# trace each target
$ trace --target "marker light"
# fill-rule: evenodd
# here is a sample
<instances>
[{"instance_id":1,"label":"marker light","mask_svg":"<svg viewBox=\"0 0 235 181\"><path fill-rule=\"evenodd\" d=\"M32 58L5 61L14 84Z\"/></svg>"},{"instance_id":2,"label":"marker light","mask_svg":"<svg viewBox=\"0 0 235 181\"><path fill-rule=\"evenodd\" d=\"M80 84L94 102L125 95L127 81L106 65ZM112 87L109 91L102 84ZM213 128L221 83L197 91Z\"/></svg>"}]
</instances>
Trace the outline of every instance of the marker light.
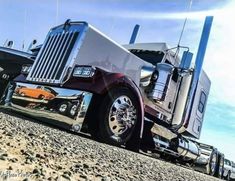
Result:
<instances>
[{"instance_id":1,"label":"marker light","mask_svg":"<svg viewBox=\"0 0 235 181\"><path fill-rule=\"evenodd\" d=\"M86 67L78 66L80 67L75 67L73 72L73 76L76 77L82 77L86 78L91 77L93 76L95 72L95 68L93 67Z\"/></svg>"}]
</instances>

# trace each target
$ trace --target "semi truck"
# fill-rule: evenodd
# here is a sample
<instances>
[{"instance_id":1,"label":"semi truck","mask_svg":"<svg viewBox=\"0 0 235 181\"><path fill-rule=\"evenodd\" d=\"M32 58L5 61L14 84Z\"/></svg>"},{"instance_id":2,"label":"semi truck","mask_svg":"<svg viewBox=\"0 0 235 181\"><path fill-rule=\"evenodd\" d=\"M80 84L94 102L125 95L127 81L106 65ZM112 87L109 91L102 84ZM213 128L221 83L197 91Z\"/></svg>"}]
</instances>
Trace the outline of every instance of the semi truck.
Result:
<instances>
[{"instance_id":1,"label":"semi truck","mask_svg":"<svg viewBox=\"0 0 235 181\"><path fill-rule=\"evenodd\" d=\"M22 67L24 65L32 65L38 50L38 48L32 48L30 45L30 51L29 53L22 51L14 49L13 48L13 41L8 41L4 44L5 45L0 47L0 98L3 96L7 86L9 83L11 81L17 76L21 73ZM28 67L29 66L25 67L28 68Z\"/></svg>"},{"instance_id":2,"label":"semi truck","mask_svg":"<svg viewBox=\"0 0 235 181\"><path fill-rule=\"evenodd\" d=\"M186 47L169 48L166 43L135 43L136 30L133 34L130 44L120 45L88 23L67 21L63 24L55 27L50 30L41 46L33 64L14 80L14 86L8 91L9 103L5 108L13 110L76 132L88 134L96 140L135 151L153 154L159 154L164 158L172 158L183 164L189 164L199 171L218 177L222 177L224 165L224 154L220 152L214 147L199 142L208 97L211 83L202 66L213 18L210 16L206 17L198 50L194 64L192 61L193 53ZM19 89L23 88L33 90L44 85L57 94L49 100L40 98L30 98L24 94L19 95ZM64 104L60 104L55 100L60 97L64 97L72 102L73 97L79 98L75 106ZM183 50L182 55L178 53Z\"/></svg>"}]
</instances>

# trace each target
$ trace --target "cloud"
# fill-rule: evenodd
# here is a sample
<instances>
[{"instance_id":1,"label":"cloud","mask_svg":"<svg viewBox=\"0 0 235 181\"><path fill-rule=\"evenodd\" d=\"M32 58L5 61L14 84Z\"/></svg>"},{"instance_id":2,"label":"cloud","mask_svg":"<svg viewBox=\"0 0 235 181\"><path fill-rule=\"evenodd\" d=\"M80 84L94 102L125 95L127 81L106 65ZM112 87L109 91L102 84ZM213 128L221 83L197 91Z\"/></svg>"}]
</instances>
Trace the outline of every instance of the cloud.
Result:
<instances>
[{"instance_id":1,"label":"cloud","mask_svg":"<svg viewBox=\"0 0 235 181\"><path fill-rule=\"evenodd\" d=\"M217 99L228 104L235 105L235 78L234 74L235 70L234 52L234 46L235 38L234 34L235 30L234 26L231 21L231 17L235 17L235 11L232 9L235 9L235 3L229 5L229 7L223 11L223 16L217 16L215 17L211 33L210 41L209 42L207 52L205 58L205 68L210 76L212 80L212 94L210 95L217 97Z\"/></svg>"},{"instance_id":2,"label":"cloud","mask_svg":"<svg viewBox=\"0 0 235 181\"><path fill-rule=\"evenodd\" d=\"M174 20L181 19L185 19L186 17L190 19L198 19L200 20L205 18L205 16L210 15L216 15L221 14L222 16L224 12L218 9L218 10L205 11L189 12L185 12L181 13L179 12L173 13L165 12L167 13L159 12L158 12L138 11L126 11L116 12L114 11L106 12L105 16L106 15L121 18L141 19L153 20L158 19L176 19Z\"/></svg>"},{"instance_id":3,"label":"cloud","mask_svg":"<svg viewBox=\"0 0 235 181\"><path fill-rule=\"evenodd\" d=\"M78 9L71 8L70 12L75 13L84 14L89 16L104 17L109 17L129 19L138 19L151 20L162 19L160 20L167 19L173 19L175 20L180 19L184 19L187 17L190 19L202 19L208 15L218 16L222 16L225 12L223 6L228 3L224 0L222 4L221 1L215 0L211 3L208 1L198 3L192 1L192 6L193 7L189 8L190 1L187 0L179 2L171 1L167 2L161 1L154 2L154 1L150 3L146 0L138 1L134 3L131 1L127 1L123 2L119 1L111 1L108 3L105 1L98 2L94 0L89 5L85 3L77 3L74 1L70 1L70 4L73 4L73 6L77 6ZM62 15L66 9L60 9ZM61 7L67 4L61 2ZM226 10L229 9L227 5Z\"/></svg>"}]
</instances>

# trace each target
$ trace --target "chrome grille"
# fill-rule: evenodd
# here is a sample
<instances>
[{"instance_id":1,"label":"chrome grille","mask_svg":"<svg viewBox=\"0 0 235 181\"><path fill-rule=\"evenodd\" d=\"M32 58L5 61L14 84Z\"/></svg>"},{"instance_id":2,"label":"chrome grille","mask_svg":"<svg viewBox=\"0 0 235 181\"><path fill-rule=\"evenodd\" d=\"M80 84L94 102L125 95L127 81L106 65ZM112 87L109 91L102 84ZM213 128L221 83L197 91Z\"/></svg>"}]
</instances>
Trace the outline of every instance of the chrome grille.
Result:
<instances>
[{"instance_id":1,"label":"chrome grille","mask_svg":"<svg viewBox=\"0 0 235 181\"><path fill-rule=\"evenodd\" d=\"M60 83L62 78L62 74L65 68L65 66L68 60L77 39L79 34L79 32L75 30L71 30L73 31L60 31L54 32L52 31L48 36L43 46L38 55L31 71L27 78L27 80L39 82L52 83Z\"/></svg>"}]
</instances>

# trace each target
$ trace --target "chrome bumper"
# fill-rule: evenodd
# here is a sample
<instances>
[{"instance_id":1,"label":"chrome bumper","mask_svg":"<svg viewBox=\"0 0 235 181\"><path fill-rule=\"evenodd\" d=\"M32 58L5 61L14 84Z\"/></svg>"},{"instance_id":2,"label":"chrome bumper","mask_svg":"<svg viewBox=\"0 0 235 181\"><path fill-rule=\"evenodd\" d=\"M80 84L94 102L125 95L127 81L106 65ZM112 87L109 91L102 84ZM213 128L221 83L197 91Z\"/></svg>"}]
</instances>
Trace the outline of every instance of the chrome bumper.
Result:
<instances>
[{"instance_id":1,"label":"chrome bumper","mask_svg":"<svg viewBox=\"0 0 235 181\"><path fill-rule=\"evenodd\" d=\"M11 103L9 108L14 111L25 114L31 117L54 124L61 127L72 130L73 131L80 132L90 103L92 97L92 93L76 90L67 89L55 87L38 85L32 84L20 83L16 83L13 94L11 98Z\"/></svg>"}]
</instances>

